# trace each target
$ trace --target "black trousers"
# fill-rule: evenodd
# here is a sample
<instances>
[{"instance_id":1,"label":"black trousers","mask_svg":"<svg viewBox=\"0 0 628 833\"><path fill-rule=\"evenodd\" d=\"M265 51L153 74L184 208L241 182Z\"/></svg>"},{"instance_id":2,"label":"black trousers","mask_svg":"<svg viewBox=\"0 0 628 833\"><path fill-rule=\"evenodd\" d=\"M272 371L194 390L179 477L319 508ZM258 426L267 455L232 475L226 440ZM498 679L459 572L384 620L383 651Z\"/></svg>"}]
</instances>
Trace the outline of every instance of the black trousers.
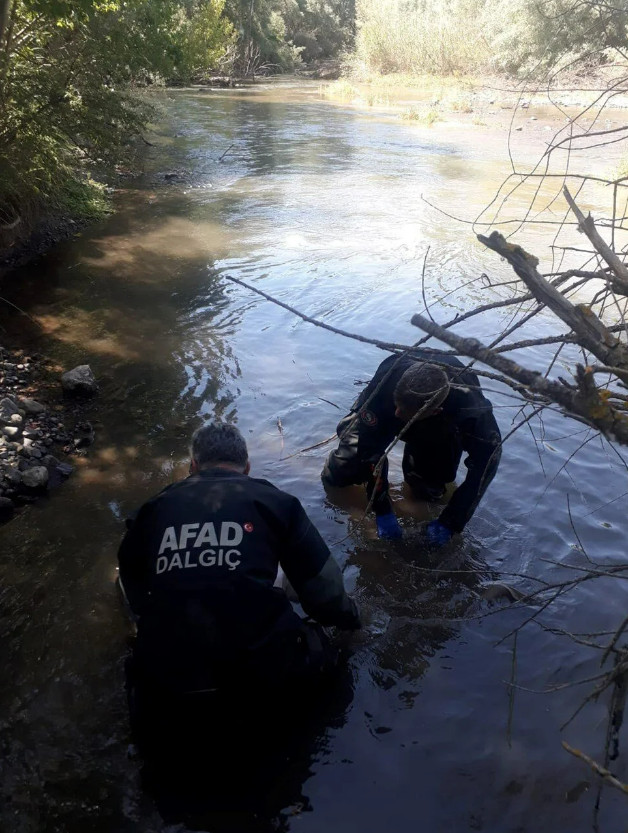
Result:
<instances>
[{"instance_id":1,"label":"black trousers","mask_svg":"<svg viewBox=\"0 0 628 833\"><path fill-rule=\"evenodd\" d=\"M444 492L445 484L454 481L463 451L459 438L448 423L430 425L430 431L412 438L405 446L402 465L404 478L418 498L430 500ZM388 492L388 464L384 465L379 483L373 478L373 470L381 455L363 451L360 444L359 425L357 421L347 430L353 417L351 413L338 424L337 433L342 438L337 449L329 455L322 473L323 482L327 485L337 487L365 483L369 500L374 492L373 507L376 514L386 514L393 511Z\"/></svg>"},{"instance_id":2,"label":"black trousers","mask_svg":"<svg viewBox=\"0 0 628 833\"><path fill-rule=\"evenodd\" d=\"M235 806L252 812L272 794L274 782L291 757L300 734L300 729L324 699L338 666L338 654L320 625L304 622L298 633L283 633L276 642L271 641L255 656L233 665L231 678L211 689L191 692L177 691L176 685L165 687L131 657L126 664L126 685L132 735L142 759L142 778L145 789L152 795L164 817L174 822L199 813L230 810Z\"/></svg>"},{"instance_id":3,"label":"black trousers","mask_svg":"<svg viewBox=\"0 0 628 833\"><path fill-rule=\"evenodd\" d=\"M355 414L351 413L342 419L336 429L341 440L336 450L331 452L324 466L321 476L324 484L333 487L344 487L355 484L365 484L369 501L373 500L372 508L376 515L384 515L392 512L392 506L388 493L388 460L384 462L379 479L374 477L374 470L382 454L365 453L360 444L359 428L357 419L351 424Z\"/></svg>"}]
</instances>

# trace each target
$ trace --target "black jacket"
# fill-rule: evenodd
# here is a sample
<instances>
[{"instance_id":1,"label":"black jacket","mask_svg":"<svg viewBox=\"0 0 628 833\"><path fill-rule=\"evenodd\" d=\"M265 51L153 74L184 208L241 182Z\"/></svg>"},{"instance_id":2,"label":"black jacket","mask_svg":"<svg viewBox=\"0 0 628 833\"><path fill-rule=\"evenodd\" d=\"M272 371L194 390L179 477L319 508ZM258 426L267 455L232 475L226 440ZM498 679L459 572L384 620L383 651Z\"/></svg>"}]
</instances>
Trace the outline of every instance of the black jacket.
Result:
<instances>
[{"instance_id":1,"label":"black jacket","mask_svg":"<svg viewBox=\"0 0 628 833\"><path fill-rule=\"evenodd\" d=\"M353 406L353 410L359 412L358 426L360 456L376 462L389 444L405 425L395 417L394 391L399 380L405 371L418 361L444 364L452 386L439 414L414 423L402 438L410 448L429 446L431 436L449 436L468 456L465 461L468 471L465 480L456 490L440 517L441 522L456 532L460 532L472 515L481 497L497 471L501 454L501 435L493 414L491 403L483 396L477 375L465 369L459 360L448 354L416 350L411 354L402 356L392 355L381 363L375 375ZM364 405L388 373L391 373L369 403Z\"/></svg>"},{"instance_id":2,"label":"black jacket","mask_svg":"<svg viewBox=\"0 0 628 833\"><path fill-rule=\"evenodd\" d=\"M221 468L200 471L168 487L142 507L123 540L118 553L120 574L131 609L138 617L137 653L148 668L162 677L177 675L186 679L182 686L189 689L200 686L206 678L195 666L210 664L216 668L243 661L277 631L293 628L298 620L284 591L273 586L280 564L307 614L324 625L336 625L342 628L360 627L356 606L345 592L341 571L297 498L283 492L266 481Z\"/></svg>"}]
</instances>

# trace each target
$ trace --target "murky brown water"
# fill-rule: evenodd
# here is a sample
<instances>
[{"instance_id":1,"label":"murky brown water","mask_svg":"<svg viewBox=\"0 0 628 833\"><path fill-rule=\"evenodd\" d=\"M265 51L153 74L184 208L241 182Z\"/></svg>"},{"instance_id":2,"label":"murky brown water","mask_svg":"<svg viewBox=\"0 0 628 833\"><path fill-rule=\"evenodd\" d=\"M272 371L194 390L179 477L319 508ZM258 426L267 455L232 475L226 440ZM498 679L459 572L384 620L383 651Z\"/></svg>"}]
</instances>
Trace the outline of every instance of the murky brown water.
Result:
<instances>
[{"instance_id":1,"label":"murky brown water","mask_svg":"<svg viewBox=\"0 0 628 833\"><path fill-rule=\"evenodd\" d=\"M338 508L327 501L318 478L327 447L282 459L327 437L384 355L376 349L315 328L224 279L230 273L335 326L407 344L419 337L408 318L423 307L420 278L423 256L430 245L425 288L437 314L446 319L484 296L478 274L507 275L508 271L470 235L429 207L420 196L467 215L481 210L505 171L503 137L448 129L424 130L392 118L321 100L316 85L283 85L246 91L180 92L164 95L167 116L146 156L146 176L118 197L119 213L26 270L3 293L27 309L43 328L28 339L64 367L87 361L101 381L96 445L67 485L2 529L0 647L4 674L0 689L2 764L0 828L18 833L158 831L166 828L137 785L136 762L130 761L121 669L129 631L113 583L123 515L184 471L187 439L201 418L215 414L236 420L249 443L254 473L298 495L332 547L360 599L368 622L352 661L353 701L312 751L303 791L312 809L286 821L287 829L307 832L454 831L591 831L595 786L588 770L561 750L561 736L600 760L604 742L605 704L590 705L562 736L558 728L590 690L585 686L547 695L517 691L509 734L512 638L498 644L530 611L505 610L483 619L472 618L490 609L478 599L470 576L435 580L411 531L418 510L402 497L398 464L392 475L409 536L402 545L385 545L374 539L371 523L358 525L360 506ZM465 534L460 551L496 573L527 573L551 581L569 574L541 559L583 565L568 513L567 494L582 544L608 564L624 558L625 544L625 469L616 453L578 424L547 411L542 423L517 431L507 443L499 473ZM597 654L532 625L518 639L517 683L535 690L597 673ZM623 582L602 579L557 602L544 616L545 624L574 631L613 629L624 616L628 597ZM607 790L603 798L600 831L626 831L627 799ZM488 383L504 435L520 417L516 401ZM470 331L482 339L496 333L509 317L495 313ZM619 778L628 779L624 754L613 766ZM164 172L178 172L181 178L164 183Z\"/></svg>"}]
</instances>

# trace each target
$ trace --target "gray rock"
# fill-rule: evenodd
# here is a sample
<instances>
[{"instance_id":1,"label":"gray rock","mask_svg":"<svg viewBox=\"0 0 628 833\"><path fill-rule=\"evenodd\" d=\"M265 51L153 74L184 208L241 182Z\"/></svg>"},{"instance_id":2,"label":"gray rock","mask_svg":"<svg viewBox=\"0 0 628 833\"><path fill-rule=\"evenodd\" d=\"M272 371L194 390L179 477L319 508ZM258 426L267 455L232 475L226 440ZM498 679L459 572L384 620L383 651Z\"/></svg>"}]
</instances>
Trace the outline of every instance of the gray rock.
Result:
<instances>
[{"instance_id":1,"label":"gray rock","mask_svg":"<svg viewBox=\"0 0 628 833\"><path fill-rule=\"evenodd\" d=\"M73 395L91 396L97 392L98 388L97 382L89 365L81 365L63 374L61 380L63 391L68 394Z\"/></svg>"},{"instance_id":2,"label":"gray rock","mask_svg":"<svg viewBox=\"0 0 628 833\"><path fill-rule=\"evenodd\" d=\"M46 407L42 404L32 399L22 399L20 402L21 407L27 414L34 415L42 413L46 410Z\"/></svg>"},{"instance_id":3,"label":"gray rock","mask_svg":"<svg viewBox=\"0 0 628 833\"><path fill-rule=\"evenodd\" d=\"M18 487L21 483L21 474L13 469L5 474L5 479L8 484L12 488Z\"/></svg>"},{"instance_id":4,"label":"gray rock","mask_svg":"<svg viewBox=\"0 0 628 833\"><path fill-rule=\"evenodd\" d=\"M55 461L56 465L50 464L48 467L50 479L48 485L49 488L54 488L58 486L73 472L73 468L71 465L64 463L60 463L57 461L51 455L47 455L41 462L45 465L47 461Z\"/></svg>"},{"instance_id":5,"label":"gray rock","mask_svg":"<svg viewBox=\"0 0 628 833\"><path fill-rule=\"evenodd\" d=\"M13 501L6 497L0 497L0 522L7 521L13 516L15 507L14 506Z\"/></svg>"},{"instance_id":6,"label":"gray rock","mask_svg":"<svg viewBox=\"0 0 628 833\"><path fill-rule=\"evenodd\" d=\"M11 425L20 426L23 424L23 415L22 417L19 413L15 413L11 415L9 420Z\"/></svg>"},{"instance_id":7,"label":"gray rock","mask_svg":"<svg viewBox=\"0 0 628 833\"><path fill-rule=\"evenodd\" d=\"M22 472L21 476L22 486L29 491L36 492L45 490L47 486L49 477L48 470L43 466L37 466Z\"/></svg>"},{"instance_id":8,"label":"gray rock","mask_svg":"<svg viewBox=\"0 0 628 833\"><path fill-rule=\"evenodd\" d=\"M13 414L19 414L19 408L15 401L7 397L5 397L0 400L0 420L8 422Z\"/></svg>"},{"instance_id":9,"label":"gray rock","mask_svg":"<svg viewBox=\"0 0 628 833\"><path fill-rule=\"evenodd\" d=\"M21 429L16 426L4 426L2 429L2 433L9 438L13 438L17 436L21 433Z\"/></svg>"}]
</instances>

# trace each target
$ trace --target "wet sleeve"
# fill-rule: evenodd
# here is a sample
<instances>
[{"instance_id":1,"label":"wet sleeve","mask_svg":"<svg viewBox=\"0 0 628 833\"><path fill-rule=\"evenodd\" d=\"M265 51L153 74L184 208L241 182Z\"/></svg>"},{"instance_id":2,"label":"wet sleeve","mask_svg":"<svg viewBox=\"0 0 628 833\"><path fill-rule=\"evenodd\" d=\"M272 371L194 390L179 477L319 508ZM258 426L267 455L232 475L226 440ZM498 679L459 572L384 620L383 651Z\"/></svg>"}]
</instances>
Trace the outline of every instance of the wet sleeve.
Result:
<instances>
[{"instance_id":1,"label":"wet sleeve","mask_svg":"<svg viewBox=\"0 0 628 833\"><path fill-rule=\"evenodd\" d=\"M455 532L460 532L471 518L485 491L497 472L501 456L501 435L491 409L488 408L477 416L464 422L461 427L462 442L463 448L468 454L465 464L468 470L466 478L453 494L450 501L441 514L439 520L447 527Z\"/></svg>"},{"instance_id":2,"label":"wet sleeve","mask_svg":"<svg viewBox=\"0 0 628 833\"><path fill-rule=\"evenodd\" d=\"M386 449L396 434L396 427L394 423L394 406L391 399L388 407L382 407L382 403L378 401L373 403L373 411L370 407L359 409L357 419L357 447L358 455L363 467L367 494L369 501L374 494L373 509L379 514L384 514L393 510L387 496L389 488L387 460L384 464L378 480L374 475L374 470Z\"/></svg>"},{"instance_id":3,"label":"wet sleeve","mask_svg":"<svg viewBox=\"0 0 628 833\"><path fill-rule=\"evenodd\" d=\"M142 531L145 512L141 509L136 517L127 521L127 530L118 551L119 573L123 591L134 616L139 616L141 612L148 593L148 562L145 538Z\"/></svg>"},{"instance_id":4,"label":"wet sleeve","mask_svg":"<svg viewBox=\"0 0 628 833\"><path fill-rule=\"evenodd\" d=\"M355 629L360 627L359 613L356 604L346 593L341 570L318 532L309 519L299 501L295 498L291 510L288 535L280 557L280 564L296 593L303 608L308 615L323 625L334 625L343 629Z\"/></svg>"}]
</instances>

